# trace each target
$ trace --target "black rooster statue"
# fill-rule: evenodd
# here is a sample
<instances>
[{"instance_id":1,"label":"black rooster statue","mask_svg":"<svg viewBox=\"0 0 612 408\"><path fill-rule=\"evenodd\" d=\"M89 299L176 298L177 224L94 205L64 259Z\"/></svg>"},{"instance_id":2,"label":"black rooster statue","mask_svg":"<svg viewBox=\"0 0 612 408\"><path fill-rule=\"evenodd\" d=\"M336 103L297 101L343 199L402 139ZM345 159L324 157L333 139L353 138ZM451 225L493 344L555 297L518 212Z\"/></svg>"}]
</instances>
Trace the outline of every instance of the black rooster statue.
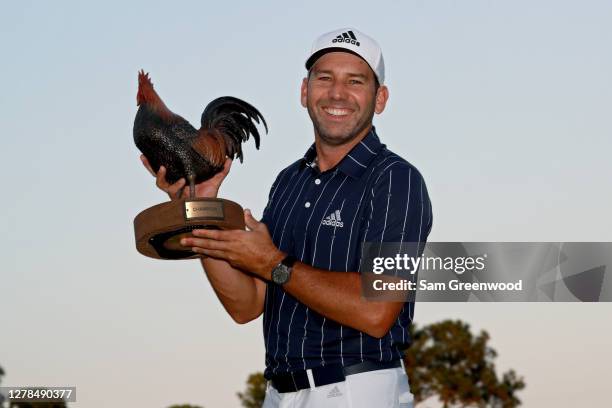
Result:
<instances>
[{"instance_id":1,"label":"black rooster statue","mask_svg":"<svg viewBox=\"0 0 612 408\"><path fill-rule=\"evenodd\" d=\"M184 118L170 111L155 91L148 74L141 70L138 75L137 105L139 106L134 122L133 135L136 146L146 156L155 173L162 164L167 169L166 178L169 183L173 183L183 177L188 181L190 190L190 198L195 196L195 185L212 177L222 170L226 157L243 159L242 145L252 134L257 150L260 144L260 135L254 122L258 124L262 122L267 133L268 129L265 120L258 110L246 102L234 97L221 97L214 100L207 105L201 117L201 126L198 131Z\"/></svg>"}]
</instances>

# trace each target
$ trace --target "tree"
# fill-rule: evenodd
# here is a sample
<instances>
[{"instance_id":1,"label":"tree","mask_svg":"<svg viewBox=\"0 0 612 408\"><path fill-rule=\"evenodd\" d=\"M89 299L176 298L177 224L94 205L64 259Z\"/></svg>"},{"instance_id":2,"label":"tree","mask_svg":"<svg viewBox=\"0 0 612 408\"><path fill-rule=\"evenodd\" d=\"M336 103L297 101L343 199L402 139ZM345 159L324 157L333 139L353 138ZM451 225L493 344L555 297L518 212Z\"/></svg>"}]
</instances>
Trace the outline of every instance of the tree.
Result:
<instances>
[{"instance_id":1,"label":"tree","mask_svg":"<svg viewBox=\"0 0 612 408\"><path fill-rule=\"evenodd\" d=\"M460 321L447 320L418 329L414 324L411 328L413 342L406 352L405 361L411 389L417 403L436 395L446 408L451 405L510 408L519 406L521 402L515 394L526 386L524 382L512 369L503 374L501 380L497 376L493 361L498 354L487 345L490 336L483 330L475 338L469 330L469 325Z\"/></svg>"},{"instance_id":2,"label":"tree","mask_svg":"<svg viewBox=\"0 0 612 408\"><path fill-rule=\"evenodd\" d=\"M187 404L177 404L169 407L167 408L201 408L203 407Z\"/></svg>"},{"instance_id":3,"label":"tree","mask_svg":"<svg viewBox=\"0 0 612 408\"><path fill-rule=\"evenodd\" d=\"M6 374L5 373L2 367L0 365L0 385L2 381L2 377ZM3 407L4 401L5 399L3 395L1 393L0 396L0 407Z\"/></svg>"},{"instance_id":4,"label":"tree","mask_svg":"<svg viewBox=\"0 0 612 408\"><path fill-rule=\"evenodd\" d=\"M243 394L238 391L237 395L240 400L243 407L248 408L260 408L263 404L265 398L266 386L266 381L262 373L258 372L250 375L247 380L247 387Z\"/></svg>"}]
</instances>

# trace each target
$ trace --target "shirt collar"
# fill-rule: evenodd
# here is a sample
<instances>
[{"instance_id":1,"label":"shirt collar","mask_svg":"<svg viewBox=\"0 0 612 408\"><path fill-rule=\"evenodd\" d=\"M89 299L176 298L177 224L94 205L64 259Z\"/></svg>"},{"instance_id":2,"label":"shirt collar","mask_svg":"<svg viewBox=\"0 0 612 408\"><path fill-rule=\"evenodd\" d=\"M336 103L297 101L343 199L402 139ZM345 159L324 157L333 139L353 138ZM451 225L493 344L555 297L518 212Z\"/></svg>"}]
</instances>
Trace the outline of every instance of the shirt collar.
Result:
<instances>
[{"instance_id":1,"label":"shirt collar","mask_svg":"<svg viewBox=\"0 0 612 408\"><path fill-rule=\"evenodd\" d=\"M348 175L354 178L359 178L367 168L373 159L384 146L380 141L373 126L369 133L356 145L350 151L338 164L336 168ZM314 142L306 152L303 158L303 165L315 168L316 150Z\"/></svg>"}]
</instances>

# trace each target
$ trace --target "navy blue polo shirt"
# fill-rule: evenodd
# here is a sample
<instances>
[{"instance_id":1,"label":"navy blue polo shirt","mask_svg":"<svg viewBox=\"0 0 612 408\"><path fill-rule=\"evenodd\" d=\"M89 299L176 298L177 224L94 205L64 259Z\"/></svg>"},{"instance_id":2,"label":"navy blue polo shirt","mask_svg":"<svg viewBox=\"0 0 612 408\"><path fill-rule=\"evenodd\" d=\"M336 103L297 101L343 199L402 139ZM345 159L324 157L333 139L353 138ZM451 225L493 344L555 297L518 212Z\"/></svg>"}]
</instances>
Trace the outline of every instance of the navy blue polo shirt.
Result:
<instances>
[{"instance_id":1,"label":"navy blue polo shirt","mask_svg":"<svg viewBox=\"0 0 612 408\"><path fill-rule=\"evenodd\" d=\"M432 210L423 178L416 168L382 145L373 127L365 138L358 144L334 168L320 173L315 164L316 151L313 144L303 157L282 171L272 186L262 220L267 225L274 243L281 250L314 267L332 271L359 271L362 242L425 242L432 226ZM268 283L265 301L263 327L266 350L266 377L279 373L306 369L331 364L350 365L369 360L386 362L402 358L401 350L410 343L409 330L414 310L414 303L406 302L395 324L385 337L379 339L326 318L301 303L274 283Z\"/></svg>"}]
</instances>

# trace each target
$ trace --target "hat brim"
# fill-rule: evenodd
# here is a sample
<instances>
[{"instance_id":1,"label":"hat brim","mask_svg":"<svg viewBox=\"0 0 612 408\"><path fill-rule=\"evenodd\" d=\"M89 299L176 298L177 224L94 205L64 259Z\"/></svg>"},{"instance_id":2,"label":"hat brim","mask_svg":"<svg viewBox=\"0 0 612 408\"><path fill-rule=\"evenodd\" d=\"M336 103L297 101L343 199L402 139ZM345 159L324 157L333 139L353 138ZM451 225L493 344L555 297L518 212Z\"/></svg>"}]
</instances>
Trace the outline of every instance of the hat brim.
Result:
<instances>
[{"instance_id":1,"label":"hat brim","mask_svg":"<svg viewBox=\"0 0 612 408\"><path fill-rule=\"evenodd\" d=\"M324 55L331 52L344 52L352 54L360 58L367 63L367 61L357 53L349 49L341 47L328 47L330 48L325 48L318 51L311 55L307 60L305 64L306 70L310 70L311 68L318 59ZM372 70L372 68L368 63L368 65Z\"/></svg>"},{"instance_id":2,"label":"hat brim","mask_svg":"<svg viewBox=\"0 0 612 408\"><path fill-rule=\"evenodd\" d=\"M368 66L372 72L377 85L381 82L380 81L374 70L371 66L362 56L355 52L349 49L341 47L328 47L330 48L325 48L318 51L311 55L307 60L305 64L305 68L309 71L318 59L324 55L331 52L343 52L351 54L356 56L363 60Z\"/></svg>"}]
</instances>

